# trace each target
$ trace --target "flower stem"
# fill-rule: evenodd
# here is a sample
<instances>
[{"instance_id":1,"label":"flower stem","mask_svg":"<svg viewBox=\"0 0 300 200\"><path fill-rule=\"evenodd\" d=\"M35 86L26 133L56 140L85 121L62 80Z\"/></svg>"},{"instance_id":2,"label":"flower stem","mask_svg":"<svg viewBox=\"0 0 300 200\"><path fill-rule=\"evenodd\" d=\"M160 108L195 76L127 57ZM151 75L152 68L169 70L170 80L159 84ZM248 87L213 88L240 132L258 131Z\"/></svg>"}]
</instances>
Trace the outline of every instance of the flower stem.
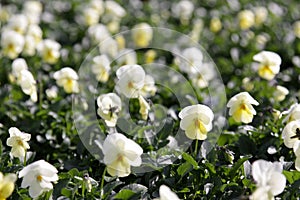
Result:
<instances>
[{"instance_id":1,"label":"flower stem","mask_svg":"<svg viewBox=\"0 0 300 200\"><path fill-rule=\"evenodd\" d=\"M198 141L200 140L196 139L194 152L195 160L197 158L198 152Z\"/></svg>"},{"instance_id":2,"label":"flower stem","mask_svg":"<svg viewBox=\"0 0 300 200\"><path fill-rule=\"evenodd\" d=\"M23 165L26 166L27 155L27 151L25 149L25 154L24 158Z\"/></svg>"},{"instance_id":3,"label":"flower stem","mask_svg":"<svg viewBox=\"0 0 300 200\"><path fill-rule=\"evenodd\" d=\"M103 189L104 183L104 179L107 169L107 168L106 166L103 172L101 181L100 190L100 198L101 200L104 192Z\"/></svg>"}]
</instances>

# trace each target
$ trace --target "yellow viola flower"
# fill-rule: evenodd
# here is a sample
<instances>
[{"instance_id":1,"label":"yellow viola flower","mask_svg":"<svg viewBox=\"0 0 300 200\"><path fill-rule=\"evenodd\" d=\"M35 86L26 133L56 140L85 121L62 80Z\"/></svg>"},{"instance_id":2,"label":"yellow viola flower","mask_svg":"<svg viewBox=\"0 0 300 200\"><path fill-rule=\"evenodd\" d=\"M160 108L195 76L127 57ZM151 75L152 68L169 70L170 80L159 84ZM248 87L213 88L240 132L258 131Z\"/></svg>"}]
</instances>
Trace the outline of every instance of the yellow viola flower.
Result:
<instances>
[{"instance_id":1,"label":"yellow viola flower","mask_svg":"<svg viewBox=\"0 0 300 200\"><path fill-rule=\"evenodd\" d=\"M134 42L137 47L143 47L141 48L147 47L150 43L152 39L153 35L153 31L150 25L146 23L141 23L134 26L132 33L132 37Z\"/></svg>"},{"instance_id":2,"label":"yellow viola flower","mask_svg":"<svg viewBox=\"0 0 300 200\"><path fill-rule=\"evenodd\" d=\"M179 114L179 118L181 119L180 124L180 128L185 131L186 136L191 139L204 140L207 138L207 133L213 128L212 123L214 116L213 112L212 111L208 106L200 104L196 105L194 105L185 107Z\"/></svg>"},{"instance_id":3,"label":"yellow viola flower","mask_svg":"<svg viewBox=\"0 0 300 200\"><path fill-rule=\"evenodd\" d=\"M72 69L68 67L65 67L58 71L53 74L54 79L56 79L56 81L57 85L63 87L66 93L78 93L79 91L79 86L77 81L79 78L76 72Z\"/></svg>"},{"instance_id":4,"label":"yellow viola flower","mask_svg":"<svg viewBox=\"0 0 300 200\"><path fill-rule=\"evenodd\" d=\"M148 50L145 54L145 62L146 64L150 63L154 63L153 62L155 59L157 55L155 51L151 49L152 50Z\"/></svg>"},{"instance_id":5,"label":"yellow viola flower","mask_svg":"<svg viewBox=\"0 0 300 200\"><path fill-rule=\"evenodd\" d=\"M112 176L124 177L128 176L131 172L131 166L140 166L142 162L141 156L143 153L143 149L137 143L123 135L124 134L116 133L112 133L107 136L103 144L104 163L107 165L107 172Z\"/></svg>"},{"instance_id":6,"label":"yellow viola flower","mask_svg":"<svg viewBox=\"0 0 300 200\"><path fill-rule=\"evenodd\" d=\"M242 92L238 94L237 94L231 98L227 104L227 108L228 106L230 108L229 113L229 115L233 117L233 119L237 122L249 123L252 122L253 118L253 115L256 115L256 112L252 105L256 105L256 106L260 104L247 92Z\"/></svg>"},{"instance_id":7,"label":"yellow viola flower","mask_svg":"<svg viewBox=\"0 0 300 200\"><path fill-rule=\"evenodd\" d=\"M0 171L0 200L6 200L12 193L14 189L14 184L17 178L16 175L11 173L4 176Z\"/></svg>"},{"instance_id":8,"label":"yellow viola flower","mask_svg":"<svg viewBox=\"0 0 300 200\"><path fill-rule=\"evenodd\" d=\"M222 28L222 24L219 18L214 17L214 18L211 19L210 24L210 32L211 30L214 34L215 33L219 32Z\"/></svg>"},{"instance_id":9,"label":"yellow viola flower","mask_svg":"<svg viewBox=\"0 0 300 200\"><path fill-rule=\"evenodd\" d=\"M281 57L277 54L273 52L267 51L263 51L253 56L253 60L260 63L258 70L258 72L259 76L267 80L271 80L274 79L275 75L279 73L280 69L281 61Z\"/></svg>"},{"instance_id":10,"label":"yellow viola flower","mask_svg":"<svg viewBox=\"0 0 300 200\"><path fill-rule=\"evenodd\" d=\"M254 13L250 10L244 10L240 12L239 11L238 16L239 24L240 28L244 30L248 29L254 25L255 21L255 17Z\"/></svg>"}]
</instances>

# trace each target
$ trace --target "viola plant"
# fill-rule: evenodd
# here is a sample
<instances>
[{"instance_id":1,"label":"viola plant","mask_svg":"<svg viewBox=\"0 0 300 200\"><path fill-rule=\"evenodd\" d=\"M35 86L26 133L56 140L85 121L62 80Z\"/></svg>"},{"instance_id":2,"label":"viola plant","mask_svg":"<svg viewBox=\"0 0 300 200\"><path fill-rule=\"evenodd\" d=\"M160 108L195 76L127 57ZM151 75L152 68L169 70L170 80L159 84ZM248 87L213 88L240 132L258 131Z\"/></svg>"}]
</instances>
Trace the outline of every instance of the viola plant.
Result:
<instances>
[{"instance_id":1,"label":"viola plant","mask_svg":"<svg viewBox=\"0 0 300 200\"><path fill-rule=\"evenodd\" d=\"M0 7L0 200L31 199L41 200L56 199L159 199L163 200L190 199L300 199L300 109L299 103L300 43L300 25L299 2L295 0L285 1L242 1L150 0L90 0L48 1L44 0L14 1L2 0Z\"/></svg>"}]
</instances>

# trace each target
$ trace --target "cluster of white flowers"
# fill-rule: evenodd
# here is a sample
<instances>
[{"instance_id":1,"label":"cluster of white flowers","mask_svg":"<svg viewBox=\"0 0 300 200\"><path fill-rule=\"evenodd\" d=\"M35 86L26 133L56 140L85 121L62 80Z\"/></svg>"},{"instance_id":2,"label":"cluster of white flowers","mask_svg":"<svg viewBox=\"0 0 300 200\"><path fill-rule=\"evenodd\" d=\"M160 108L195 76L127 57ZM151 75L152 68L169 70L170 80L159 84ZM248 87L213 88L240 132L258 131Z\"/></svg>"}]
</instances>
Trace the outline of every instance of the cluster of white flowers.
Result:
<instances>
[{"instance_id":1,"label":"cluster of white flowers","mask_svg":"<svg viewBox=\"0 0 300 200\"><path fill-rule=\"evenodd\" d=\"M17 84L21 86L22 90L25 94L30 96L30 99L34 102L38 101L37 100L37 91L36 82L32 74L28 69L28 67L26 61L22 58L18 58L14 60L12 64L12 74Z\"/></svg>"},{"instance_id":2,"label":"cluster of white flowers","mask_svg":"<svg viewBox=\"0 0 300 200\"><path fill-rule=\"evenodd\" d=\"M19 178L23 178L21 186L23 188L29 187L29 194L32 198L36 198L41 195L44 191L48 191L54 188L51 182L55 182L58 181L57 169L53 166L47 162L43 160L39 160L28 165L22 169L19 173ZM10 137L7 139L6 144L11 147L12 147L11 151L11 155L20 159L26 162L26 155L27 151L30 147L28 142L29 142L31 138L31 134L26 133L22 132L16 127L11 127L9 130ZM14 188L14 183L16 180L16 174L9 174L4 177L2 173L0 173L0 198L5 199L10 196Z\"/></svg>"},{"instance_id":3,"label":"cluster of white flowers","mask_svg":"<svg viewBox=\"0 0 300 200\"><path fill-rule=\"evenodd\" d=\"M281 114L286 115L284 119L283 118L283 122L287 122L287 123L282 132L282 138L284 139L284 143L287 148L292 148L294 152L296 157L295 163L295 167L299 172L300 170L300 105L298 103L291 105L290 109Z\"/></svg>"}]
</instances>

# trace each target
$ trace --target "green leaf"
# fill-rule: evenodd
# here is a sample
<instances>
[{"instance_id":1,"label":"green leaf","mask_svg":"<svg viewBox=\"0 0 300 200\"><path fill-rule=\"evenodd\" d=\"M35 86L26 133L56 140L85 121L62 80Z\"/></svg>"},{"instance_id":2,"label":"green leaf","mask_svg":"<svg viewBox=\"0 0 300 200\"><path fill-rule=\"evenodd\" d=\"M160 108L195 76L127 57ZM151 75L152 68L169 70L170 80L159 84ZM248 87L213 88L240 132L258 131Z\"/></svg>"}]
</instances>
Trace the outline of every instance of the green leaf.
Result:
<instances>
[{"instance_id":1,"label":"green leaf","mask_svg":"<svg viewBox=\"0 0 300 200\"><path fill-rule=\"evenodd\" d=\"M131 190L127 189L122 189L124 190L121 190L118 194L114 196L114 199L119 199L126 200L133 196L135 194L137 194Z\"/></svg>"},{"instance_id":2,"label":"green leaf","mask_svg":"<svg viewBox=\"0 0 300 200\"><path fill-rule=\"evenodd\" d=\"M194 169L197 169L199 167L197 162L196 162L192 156L186 153L183 153L182 156L186 161L192 165L193 165Z\"/></svg>"},{"instance_id":3,"label":"green leaf","mask_svg":"<svg viewBox=\"0 0 300 200\"><path fill-rule=\"evenodd\" d=\"M290 184L293 184L295 181L300 180L300 172L298 171L291 171L283 170L283 173L287 179Z\"/></svg>"},{"instance_id":4,"label":"green leaf","mask_svg":"<svg viewBox=\"0 0 300 200\"><path fill-rule=\"evenodd\" d=\"M72 191L65 188L64 187L61 191L61 194L67 197L71 197L72 195Z\"/></svg>"},{"instance_id":5,"label":"green leaf","mask_svg":"<svg viewBox=\"0 0 300 200\"><path fill-rule=\"evenodd\" d=\"M240 159L236 162L235 163L231 169L229 173L229 175L231 178L232 179L236 174L238 170L245 161L249 160L252 156L246 156Z\"/></svg>"},{"instance_id":6,"label":"green leaf","mask_svg":"<svg viewBox=\"0 0 300 200\"><path fill-rule=\"evenodd\" d=\"M193 166L188 162L186 162L184 163L178 167L177 172L177 173L182 177L187 174L187 173L193 169Z\"/></svg>"}]
</instances>

